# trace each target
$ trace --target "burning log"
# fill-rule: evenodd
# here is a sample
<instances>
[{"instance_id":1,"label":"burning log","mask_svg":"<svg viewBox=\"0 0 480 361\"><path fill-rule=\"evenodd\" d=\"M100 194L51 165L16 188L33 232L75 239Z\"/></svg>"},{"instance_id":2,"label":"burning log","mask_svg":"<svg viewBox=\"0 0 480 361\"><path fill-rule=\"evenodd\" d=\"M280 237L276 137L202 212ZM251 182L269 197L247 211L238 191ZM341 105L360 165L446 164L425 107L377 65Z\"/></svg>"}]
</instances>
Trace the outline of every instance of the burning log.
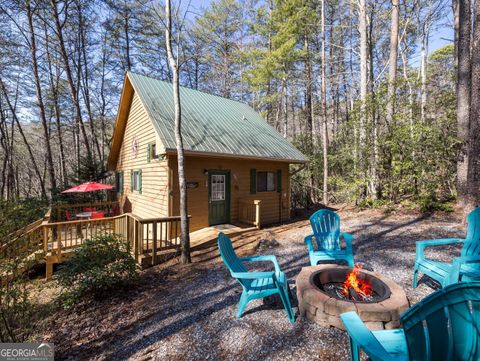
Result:
<instances>
[{"instance_id":1,"label":"burning log","mask_svg":"<svg viewBox=\"0 0 480 361\"><path fill-rule=\"evenodd\" d=\"M372 285L368 282L358 277L359 272L361 268L361 264L355 264L353 269L347 276L342 286L342 292L343 296L349 299L356 301L364 301L370 299L373 292Z\"/></svg>"}]
</instances>

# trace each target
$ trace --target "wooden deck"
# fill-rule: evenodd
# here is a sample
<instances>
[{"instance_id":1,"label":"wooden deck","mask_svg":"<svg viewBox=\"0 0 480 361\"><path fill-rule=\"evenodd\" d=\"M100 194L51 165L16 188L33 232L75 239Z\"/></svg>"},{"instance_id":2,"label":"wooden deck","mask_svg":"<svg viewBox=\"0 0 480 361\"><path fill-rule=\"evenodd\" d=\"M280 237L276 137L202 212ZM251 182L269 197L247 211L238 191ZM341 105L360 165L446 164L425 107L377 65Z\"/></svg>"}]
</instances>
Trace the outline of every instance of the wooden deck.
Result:
<instances>
[{"instance_id":1,"label":"wooden deck","mask_svg":"<svg viewBox=\"0 0 480 361\"><path fill-rule=\"evenodd\" d=\"M180 248L180 217L169 217L146 219L141 219L130 213L96 219L52 222L50 210L46 216L12 235L10 241L0 247L0 258L15 255L25 260L26 267L32 261L46 263L46 277L51 278L54 264L61 263L67 260L79 246L87 240L99 235L107 235L114 234L119 236L128 243L132 255L138 264L143 268L158 264L178 255ZM212 226L190 233L191 252L208 253L218 253L216 241L219 231L231 237L258 230L258 227L247 224L242 225L224 224L222 225ZM106 206L111 207L116 205L111 202ZM57 214L63 215L63 211Z\"/></svg>"},{"instance_id":2,"label":"wooden deck","mask_svg":"<svg viewBox=\"0 0 480 361\"><path fill-rule=\"evenodd\" d=\"M193 251L207 247L211 247L216 241L219 232L222 232L229 237L233 237L246 232L255 231L259 229L257 227L237 225L227 224L218 225L207 227L194 232L190 233L190 243L192 251Z\"/></svg>"}]
</instances>

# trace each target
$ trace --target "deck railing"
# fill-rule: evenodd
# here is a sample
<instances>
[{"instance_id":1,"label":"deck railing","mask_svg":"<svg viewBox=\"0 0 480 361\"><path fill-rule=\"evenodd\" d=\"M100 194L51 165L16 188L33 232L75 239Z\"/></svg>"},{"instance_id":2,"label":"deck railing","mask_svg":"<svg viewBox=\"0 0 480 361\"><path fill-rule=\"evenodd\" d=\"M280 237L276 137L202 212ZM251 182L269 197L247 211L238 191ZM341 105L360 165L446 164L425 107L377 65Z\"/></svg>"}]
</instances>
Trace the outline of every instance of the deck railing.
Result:
<instances>
[{"instance_id":1,"label":"deck railing","mask_svg":"<svg viewBox=\"0 0 480 361\"><path fill-rule=\"evenodd\" d=\"M60 204L52 205L51 210L52 220L56 222L68 221L67 216L67 211L73 219L76 214L83 212L86 208L93 209L97 211L103 211L107 217L115 216L119 215L119 201L110 201L108 202L96 202L77 204Z\"/></svg>"},{"instance_id":2,"label":"deck railing","mask_svg":"<svg viewBox=\"0 0 480 361\"><path fill-rule=\"evenodd\" d=\"M129 248L135 260L143 266L154 265L162 261L159 257L162 252L179 248L180 244L180 217L170 217L146 219L138 218L128 213L117 216L95 219L48 223L43 224L43 248L47 261L47 277L51 276L52 268L51 264L61 262L64 258L69 256L73 250L82 244L86 239L90 239L96 236L114 234L120 237L129 244Z\"/></svg>"},{"instance_id":3,"label":"deck railing","mask_svg":"<svg viewBox=\"0 0 480 361\"><path fill-rule=\"evenodd\" d=\"M50 219L50 211L48 211L43 218L37 220L26 226L19 229L11 234L4 237L3 242L0 246L0 258L4 258L13 256L18 257L23 257L42 248L41 246L43 241L42 230L42 225L48 223Z\"/></svg>"},{"instance_id":4,"label":"deck railing","mask_svg":"<svg viewBox=\"0 0 480 361\"><path fill-rule=\"evenodd\" d=\"M160 263L166 253L170 254L175 253L180 246L180 216L144 219L139 218L130 213L115 216L96 219L50 222L50 211L44 219L40 219L15 233L5 243L0 245L0 258L21 257L24 261L45 259L46 263L46 277L51 278L53 271L53 264L62 262L72 254L74 250L87 240L100 235L117 235L128 244L133 258L142 266L154 265ZM116 202L104 202L102 206L114 207ZM81 209L87 205L75 205L71 207ZM57 207L56 211L64 211L67 207ZM97 203L88 206L99 206Z\"/></svg>"},{"instance_id":5,"label":"deck railing","mask_svg":"<svg viewBox=\"0 0 480 361\"><path fill-rule=\"evenodd\" d=\"M239 213L238 218L239 222L253 225L260 229L261 225L261 200L248 200L240 199L239 202Z\"/></svg>"}]
</instances>

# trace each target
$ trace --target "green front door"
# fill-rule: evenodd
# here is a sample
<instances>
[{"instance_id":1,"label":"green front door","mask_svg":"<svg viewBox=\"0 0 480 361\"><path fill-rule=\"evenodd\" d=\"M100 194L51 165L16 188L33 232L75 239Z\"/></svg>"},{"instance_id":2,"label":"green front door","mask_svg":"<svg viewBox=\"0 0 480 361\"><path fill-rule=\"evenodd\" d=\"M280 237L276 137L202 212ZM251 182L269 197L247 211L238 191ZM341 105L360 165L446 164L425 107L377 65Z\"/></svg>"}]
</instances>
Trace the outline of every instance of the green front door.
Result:
<instances>
[{"instance_id":1,"label":"green front door","mask_svg":"<svg viewBox=\"0 0 480 361\"><path fill-rule=\"evenodd\" d=\"M213 225L225 223L230 223L230 175L229 171L210 170L208 173L209 183L209 224Z\"/></svg>"}]
</instances>

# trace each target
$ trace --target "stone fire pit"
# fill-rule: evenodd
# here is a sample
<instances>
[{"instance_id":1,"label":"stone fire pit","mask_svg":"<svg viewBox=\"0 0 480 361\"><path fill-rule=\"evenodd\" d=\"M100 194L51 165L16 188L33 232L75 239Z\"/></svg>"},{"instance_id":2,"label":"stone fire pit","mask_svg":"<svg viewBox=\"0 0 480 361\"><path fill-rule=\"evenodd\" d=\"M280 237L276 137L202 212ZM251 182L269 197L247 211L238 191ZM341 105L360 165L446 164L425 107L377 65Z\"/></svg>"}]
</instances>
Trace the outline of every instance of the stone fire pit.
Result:
<instances>
[{"instance_id":1,"label":"stone fire pit","mask_svg":"<svg viewBox=\"0 0 480 361\"><path fill-rule=\"evenodd\" d=\"M378 302L366 303L347 300L340 300L324 292L314 284L312 275L319 271L335 268L342 268L350 270L350 267L328 264L323 264L316 266L303 268L297 277L296 281L297 295L300 315L321 325L328 326L333 326L338 328L344 330L343 324L340 319L339 314L350 311L356 311L369 329L374 330L399 328L400 324L400 315L409 308L409 302L403 289L393 281L377 273L364 270L360 271L377 278L387 285L390 291L389 297Z\"/></svg>"}]
</instances>

